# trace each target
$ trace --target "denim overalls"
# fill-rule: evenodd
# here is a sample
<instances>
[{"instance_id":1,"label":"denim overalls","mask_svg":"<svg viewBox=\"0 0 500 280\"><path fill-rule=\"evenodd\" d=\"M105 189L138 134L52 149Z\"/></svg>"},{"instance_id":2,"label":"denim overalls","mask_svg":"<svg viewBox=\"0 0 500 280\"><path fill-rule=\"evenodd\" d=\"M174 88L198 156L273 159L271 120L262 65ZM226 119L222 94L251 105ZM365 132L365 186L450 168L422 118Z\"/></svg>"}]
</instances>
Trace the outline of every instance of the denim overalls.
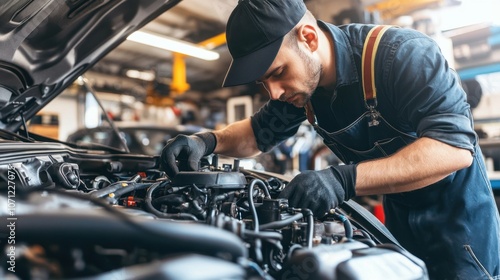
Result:
<instances>
[{"instance_id":1,"label":"denim overalls","mask_svg":"<svg viewBox=\"0 0 500 280\"><path fill-rule=\"evenodd\" d=\"M441 57L430 52L429 41L418 47L403 44L412 39L417 43L428 40L410 30L388 31L381 43L383 50L377 53L376 82L379 94L376 103L367 105L363 97L360 80L361 51L367 32L374 26L364 25L350 25L339 28L319 21L319 25L330 31L334 39L337 73L337 89L331 94L319 89L313 95L311 101L318 122L313 125L326 144L345 164L357 163L367 160L389 156L422 136L433 138L448 144L470 150L475 157L470 167L457 171L437 183L415 191L385 195L384 202L386 225L403 247L426 262L431 279L500 279L500 228L499 217L477 139L473 131L470 110L457 84L457 76L449 71L445 62L435 62L437 68L421 69L426 62L421 60ZM266 151L274 144L293 135L304 118L304 110L277 101L270 101L251 118L259 149ZM401 72L394 73L390 65L397 62ZM398 55L408 55L408 66L401 61ZM403 81L401 87L389 87L397 81ZM415 86L423 88L416 95ZM414 52L419 52L423 52L418 58Z\"/></svg>"},{"instance_id":2,"label":"denim overalls","mask_svg":"<svg viewBox=\"0 0 500 280\"><path fill-rule=\"evenodd\" d=\"M497 212L492 212L496 207L479 146L476 143L473 163L470 167L453 173L441 181L420 190L384 196L385 224L404 248L423 260L426 264L432 279L500 279L500 276L492 277L491 273L500 274L498 261L499 247L498 225ZM333 132L328 132L317 125L313 125L318 134L324 139L324 143L346 164L388 156L417 139L415 136L401 131L392 126L376 109L372 108L364 113L349 126ZM348 147L352 140L361 138L373 141L373 147L366 150L358 150ZM370 125L376 117L377 125Z\"/></svg>"}]
</instances>

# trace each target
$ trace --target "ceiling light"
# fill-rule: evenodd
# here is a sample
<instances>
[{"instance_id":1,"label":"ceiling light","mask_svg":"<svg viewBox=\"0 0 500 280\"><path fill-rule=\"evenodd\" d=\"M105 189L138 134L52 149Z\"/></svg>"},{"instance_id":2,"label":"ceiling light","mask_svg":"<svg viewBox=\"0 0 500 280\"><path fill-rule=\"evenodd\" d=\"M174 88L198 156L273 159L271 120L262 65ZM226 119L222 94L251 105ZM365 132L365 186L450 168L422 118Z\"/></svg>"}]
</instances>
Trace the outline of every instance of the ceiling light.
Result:
<instances>
[{"instance_id":1,"label":"ceiling light","mask_svg":"<svg viewBox=\"0 0 500 280\"><path fill-rule=\"evenodd\" d=\"M153 81L155 78L155 74L152 72L143 71L133 70L132 69L126 71L126 76L133 78L139 79L147 81Z\"/></svg>"},{"instance_id":2,"label":"ceiling light","mask_svg":"<svg viewBox=\"0 0 500 280\"><path fill-rule=\"evenodd\" d=\"M159 48L170 51L179 53L198 58L205 60L215 60L219 58L219 54L217 52L208 50L191 43L185 42L180 40L152 34L140 31L137 31L129 35L127 39L135 42Z\"/></svg>"}]
</instances>

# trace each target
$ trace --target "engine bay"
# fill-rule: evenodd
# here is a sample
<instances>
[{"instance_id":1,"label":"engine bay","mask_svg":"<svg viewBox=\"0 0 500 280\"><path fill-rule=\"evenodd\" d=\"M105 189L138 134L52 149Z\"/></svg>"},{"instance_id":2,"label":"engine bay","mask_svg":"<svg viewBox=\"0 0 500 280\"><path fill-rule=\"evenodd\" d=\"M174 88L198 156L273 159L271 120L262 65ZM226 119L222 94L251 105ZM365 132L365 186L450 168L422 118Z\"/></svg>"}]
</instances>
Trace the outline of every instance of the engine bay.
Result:
<instances>
[{"instance_id":1,"label":"engine bay","mask_svg":"<svg viewBox=\"0 0 500 280\"><path fill-rule=\"evenodd\" d=\"M277 197L288 182L282 175L240 168L238 158L231 164L219 164L217 155L202 161L198 171L183 171L171 179L157 168L158 158L127 154L113 155L77 151L50 144L42 150L26 152L24 157L19 152L8 162L0 162L1 219L7 223L0 231L0 240L5 251L0 278L5 279L306 279L404 279L428 279L426 268L422 261L406 251L373 215L354 201L348 201L318 220L310 210L290 207L287 200Z\"/></svg>"}]
</instances>

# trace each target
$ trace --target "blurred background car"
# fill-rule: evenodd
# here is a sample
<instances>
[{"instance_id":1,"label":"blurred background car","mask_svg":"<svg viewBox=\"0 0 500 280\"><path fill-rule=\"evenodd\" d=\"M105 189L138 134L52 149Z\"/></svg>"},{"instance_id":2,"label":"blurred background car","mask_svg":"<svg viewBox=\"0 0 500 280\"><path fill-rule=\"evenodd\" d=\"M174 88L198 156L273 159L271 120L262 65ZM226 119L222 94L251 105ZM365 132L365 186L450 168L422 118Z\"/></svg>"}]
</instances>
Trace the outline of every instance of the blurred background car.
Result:
<instances>
[{"instance_id":1,"label":"blurred background car","mask_svg":"<svg viewBox=\"0 0 500 280\"><path fill-rule=\"evenodd\" d=\"M192 125L182 125L168 126L156 124L131 123L125 122L115 122L115 126L117 127L119 134L115 133L114 129L110 126L99 126L92 128L81 128L70 134L67 139L67 142L74 143L78 145L85 145L85 143L94 143L111 147L120 148L123 141L129 149L130 153L151 155L152 156L159 155L162 149L169 139L173 138L180 134L190 135L199 132L207 131L210 129Z\"/></svg>"}]
</instances>

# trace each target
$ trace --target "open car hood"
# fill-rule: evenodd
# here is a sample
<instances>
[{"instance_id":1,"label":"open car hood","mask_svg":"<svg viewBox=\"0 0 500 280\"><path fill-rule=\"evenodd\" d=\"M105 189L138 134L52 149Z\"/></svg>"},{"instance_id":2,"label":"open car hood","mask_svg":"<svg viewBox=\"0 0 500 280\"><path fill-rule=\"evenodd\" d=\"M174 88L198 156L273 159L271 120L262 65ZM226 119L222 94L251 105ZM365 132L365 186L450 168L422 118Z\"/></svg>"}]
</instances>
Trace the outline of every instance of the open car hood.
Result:
<instances>
[{"instance_id":1,"label":"open car hood","mask_svg":"<svg viewBox=\"0 0 500 280\"><path fill-rule=\"evenodd\" d=\"M125 40L127 36L181 1L179 0L20 0L0 2L0 129L15 131L21 126L21 114L27 120L34 116L38 111L59 94L78 77L109 52Z\"/></svg>"}]
</instances>

